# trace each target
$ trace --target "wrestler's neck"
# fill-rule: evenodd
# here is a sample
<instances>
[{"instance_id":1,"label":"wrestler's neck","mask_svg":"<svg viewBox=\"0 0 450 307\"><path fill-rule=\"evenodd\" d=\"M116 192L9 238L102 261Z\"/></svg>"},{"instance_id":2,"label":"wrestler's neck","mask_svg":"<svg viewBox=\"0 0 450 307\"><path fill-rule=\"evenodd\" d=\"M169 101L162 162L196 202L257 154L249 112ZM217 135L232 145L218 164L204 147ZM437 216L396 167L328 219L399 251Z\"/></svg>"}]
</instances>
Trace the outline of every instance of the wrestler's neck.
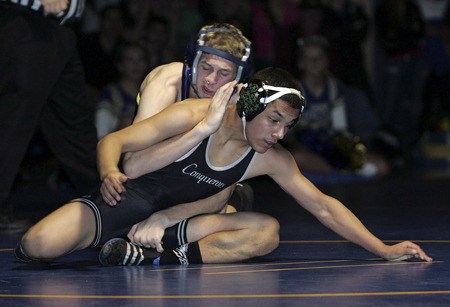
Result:
<instances>
[{"instance_id":1,"label":"wrestler's neck","mask_svg":"<svg viewBox=\"0 0 450 307\"><path fill-rule=\"evenodd\" d=\"M241 117L238 116L236 109L236 104L228 106L228 107L221 125L217 132L214 134L224 141L228 140L232 140L241 142L242 141L246 142L246 140L243 131L243 125Z\"/></svg>"},{"instance_id":2,"label":"wrestler's neck","mask_svg":"<svg viewBox=\"0 0 450 307\"><path fill-rule=\"evenodd\" d=\"M236 113L235 105L229 107L228 111L225 116L222 124L218 131L213 135L212 140L210 154L210 158L213 165L220 166L228 165L241 157L248 149L249 145L248 141L244 138L242 120Z\"/></svg>"}]
</instances>

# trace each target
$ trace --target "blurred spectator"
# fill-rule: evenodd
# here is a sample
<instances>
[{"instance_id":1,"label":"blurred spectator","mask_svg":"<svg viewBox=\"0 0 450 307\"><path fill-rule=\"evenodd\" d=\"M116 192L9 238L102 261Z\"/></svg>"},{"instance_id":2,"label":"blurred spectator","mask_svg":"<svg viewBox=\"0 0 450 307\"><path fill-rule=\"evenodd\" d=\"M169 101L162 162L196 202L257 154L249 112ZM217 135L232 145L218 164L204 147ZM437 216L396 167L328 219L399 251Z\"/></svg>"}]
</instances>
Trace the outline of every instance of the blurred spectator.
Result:
<instances>
[{"instance_id":1,"label":"blurred spectator","mask_svg":"<svg viewBox=\"0 0 450 307\"><path fill-rule=\"evenodd\" d=\"M299 7L299 16L298 33L297 37L308 37L314 35L319 35L325 37L330 43L328 47L329 53L329 64L328 66L329 70L335 74L339 71L342 71L341 57L338 51L338 44L337 44L339 32L337 15L330 7L326 5L324 0L301 0Z\"/></svg>"},{"instance_id":2,"label":"blurred spectator","mask_svg":"<svg viewBox=\"0 0 450 307\"><path fill-rule=\"evenodd\" d=\"M298 37L307 37L313 35L322 35L329 38L328 31L326 28L327 24L327 15L329 14L329 10L327 6L325 6L323 0L302 0L299 4L299 18Z\"/></svg>"},{"instance_id":3,"label":"blurred spectator","mask_svg":"<svg viewBox=\"0 0 450 307\"><path fill-rule=\"evenodd\" d=\"M165 16L169 22L171 30L171 44L176 57L179 61L183 59L187 44L193 40L193 33L197 33L198 29L203 25L204 19L199 6L201 1L197 0L173 0L167 3L167 7L164 13L159 15Z\"/></svg>"},{"instance_id":4,"label":"blurred spectator","mask_svg":"<svg viewBox=\"0 0 450 307\"><path fill-rule=\"evenodd\" d=\"M140 85L144 78L149 68L144 48L136 44L124 44L118 47L115 65L119 73L119 78L117 82L113 82L107 85L101 92L96 114L96 124L98 137L100 138L109 133L126 127L132 123L136 110L136 99Z\"/></svg>"},{"instance_id":5,"label":"blurred spectator","mask_svg":"<svg viewBox=\"0 0 450 307\"><path fill-rule=\"evenodd\" d=\"M238 28L245 34L250 34L251 30L251 26L250 9L252 0L231 1L227 0L217 0L213 1L203 0L200 7L203 11L205 22L213 23L218 22L231 24Z\"/></svg>"},{"instance_id":6,"label":"blurred spectator","mask_svg":"<svg viewBox=\"0 0 450 307\"><path fill-rule=\"evenodd\" d=\"M114 54L118 45L121 41L124 27L124 17L123 12L120 6L106 6L101 14L100 32L85 35L81 34L79 38L79 48L82 62L84 66L86 77L86 81L89 87L90 92L90 96L93 102L98 101L98 95L100 90L110 82L117 80L118 74L114 65Z\"/></svg>"},{"instance_id":7,"label":"blurred spectator","mask_svg":"<svg viewBox=\"0 0 450 307\"><path fill-rule=\"evenodd\" d=\"M328 43L324 37L315 35L299 40L298 67L300 74L299 85L307 102L305 110L298 124L289 134L286 140L301 170L320 173L345 172L360 174L366 176L384 176L390 172L389 164L384 157L369 150L365 144L369 144L377 129L377 120L364 92L355 88L351 88L346 86L329 72Z\"/></svg>"},{"instance_id":8,"label":"blurred spectator","mask_svg":"<svg viewBox=\"0 0 450 307\"><path fill-rule=\"evenodd\" d=\"M447 11L443 22L442 35L444 49L447 56L450 56L450 3L447 8ZM450 100L447 100L447 102L450 101Z\"/></svg>"},{"instance_id":9,"label":"blurred spectator","mask_svg":"<svg viewBox=\"0 0 450 307\"><path fill-rule=\"evenodd\" d=\"M79 24L78 31L84 34L88 34L97 33L100 28L100 15L104 8L108 6L120 5L127 0L86 0L85 7L83 15Z\"/></svg>"},{"instance_id":10,"label":"blurred spectator","mask_svg":"<svg viewBox=\"0 0 450 307\"><path fill-rule=\"evenodd\" d=\"M420 11L414 0L381 0L375 10L376 40L381 50L381 63L375 65L379 71L376 87L377 98L376 107L385 128L395 134L401 141L403 155L406 165L412 165L413 151L416 147L420 129L420 117L422 110L422 91L424 82L425 70L424 46L425 30L423 19Z\"/></svg>"},{"instance_id":11,"label":"blurred spectator","mask_svg":"<svg viewBox=\"0 0 450 307\"><path fill-rule=\"evenodd\" d=\"M146 51L150 69L152 69L160 65L172 62L176 60L175 55L174 48L171 42L171 26L166 17L155 15L148 15L147 22L144 33L140 40L140 42L144 47Z\"/></svg>"},{"instance_id":12,"label":"blurred spectator","mask_svg":"<svg viewBox=\"0 0 450 307\"><path fill-rule=\"evenodd\" d=\"M446 49L446 42L448 45L450 38L450 5L448 0L418 0L418 4L422 12L425 22L426 29L425 50L428 72L424 85L423 100L424 106L422 122L422 127L423 131L450 131L450 48Z\"/></svg>"},{"instance_id":13,"label":"blurred spectator","mask_svg":"<svg viewBox=\"0 0 450 307\"><path fill-rule=\"evenodd\" d=\"M298 0L254 0L251 4L252 31L251 35L255 51L254 62L255 60L255 70L269 66L275 66L286 69L291 72L293 71L292 63L295 63L295 43L297 35L297 28L299 19L298 10Z\"/></svg>"},{"instance_id":14,"label":"blurred spectator","mask_svg":"<svg viewBox=\"0 0 450 307\"><path fill-rule=\"evenodd\" d=\"M363 46L369 29L369 21L362 7L351 0L303 0L299 6L299 13L300 17L298 31L298 37L304 37L315 35L320 35L325 37L329 43L329 70L337 77L347 84L362 89L371 99L371 91L367 73L365 67L365 58L363 50Z\"/></svg>"},{"instance_id":15,"label":"blurred spectator","mask_svg":"<svg viewBox=\"0 0 450 307\"><path fill-rule=\"evenodd\" d=\"M326 20L332 33L328 38L330 44L334 46L335 54L330 58L333 62L329 69L346 84L361 89L371 97L372 93L365 64L365 57L363 49L363 45L366 40L369 28L369 20L363 8L351 0L326 0L325 3L329 9Z\"/></svg>"},{"instance_id":16,"label":"blurred spectator","mask_svg":"<svg viewBox=\"0 0 450 307\"><path fill-rule=\"evenodd\" d=\"M155 0L122 0L122 8L124 15L124 26L123 35L124 39L128 42L136 43L144 36L148 30L147 25L149 16L156 10L159 12L161 11L161 1Z\"/></svg>"}]
</instances>

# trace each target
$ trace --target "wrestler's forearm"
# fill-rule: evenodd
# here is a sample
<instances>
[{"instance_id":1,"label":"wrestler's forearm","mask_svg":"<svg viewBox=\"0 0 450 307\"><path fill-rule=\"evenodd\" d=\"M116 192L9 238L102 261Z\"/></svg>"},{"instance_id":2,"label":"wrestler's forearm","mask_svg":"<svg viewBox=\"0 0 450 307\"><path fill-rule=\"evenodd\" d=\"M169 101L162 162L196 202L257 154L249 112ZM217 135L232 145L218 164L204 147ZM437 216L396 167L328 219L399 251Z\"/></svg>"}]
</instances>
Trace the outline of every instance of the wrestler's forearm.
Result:
<instances>
[{"instance_id":1,"label":"wrestler's forearm","mask_svg":"<svg viewBox=\"0 0 450 307\"><path fill-rule=\"evenodd\" d=\"M232 191L234 190L230 187L210 197L193 202L189 203L181 204L162 210L153 214L152 218L160 220L162 228L167 228L172 226L176 224L185 219L198 215L203 214L216 213L220 211L227 203Z\"/></svg>"},{"instance_id":2,"label":"wrestler's forearm","mask_svg":"<svg viewBox=\"0 0 450 307\"><path fill-rule=\"evenodd\" d=\"M127 176L131 178L136 178L142 175L162 168L175 161L180 158L204 139L212 133L211 130L207 129L199 123L196 127L180 135L171 138L159 143L140 151L127 153L124 159L124 171Z\"/></svg>"},{"instance_id":3,"label":"wrestler's forearm","mask_svg":"<svg viewBox=\"0 0 450 307\"><path fill-rule=\"evenodd\" d=\"M335 199L327 196L327 206L326 206L328 213L319 217L323 224L330 228L338 234L352 242L361 246L375 255L382 256L386 248L386 246L381 240L371 233L353 213L341 203Z\"/></svg>"},{"instance_id":4,"label":"wrestler's forearm","mask_svg":"<svg viewBox=\"0 0 450 307\"><path fill-rule=\"evenodd\" d=\"M97 162L98 170L100 175L100 179L103 180L108 173L115 171L119 171L118 164L120 159L121 153L121 146L115 142L113 138L108 135L100 140L97 145Z\"/></svg>"},{"instance_id":5,"label":"wrestler's forearm","mask_svg":"<svg viewBox=\"0 0 450 307\"><path fill-rule=\"evenodd\" d=\"M394 261L404 260L412 258L420 259L428 262L433 260L422 249L421 247L414 243L409 241L405 241L392 245L388 245L383 242L368 230L351 211L337 201L335 201L329 209L332 217L328 222L328 226L343 237L354 243L358 244L370 252L387 260Z\"/></svg>"},{"instance_id":6,"label":"wrestler's forearm","mask_svg":"<svg viewBox=\"0 0 450 307\"><path fill-rule=\"evenodd\" d=\"M193 148L205 138L217 131L222 123L229 104L235 102L229 98L237 81L232 81L221 87L216 93L211 101L204 99L200 105L200 101L196 102L197 109L192 108L192 101L187 101L184 105L180 102L179 104L167 108L154 117L160 120L160 125L166 125L168 118L177 118L181 120L181 117L177 117L175 112L179 111L179 114L189 118L190 120L183 119L190 125L194 121L196 126L189 126L189 130L178 131L180 134L175 137L171 136L164 141L157 143L153 143L152 146L146 148L127 155L124 164L124 170L127 176L131 178L135 178L147 173L163 167L177 160ZM189 112L182 112L188 107Z\"/></svg>"}]
</instances>

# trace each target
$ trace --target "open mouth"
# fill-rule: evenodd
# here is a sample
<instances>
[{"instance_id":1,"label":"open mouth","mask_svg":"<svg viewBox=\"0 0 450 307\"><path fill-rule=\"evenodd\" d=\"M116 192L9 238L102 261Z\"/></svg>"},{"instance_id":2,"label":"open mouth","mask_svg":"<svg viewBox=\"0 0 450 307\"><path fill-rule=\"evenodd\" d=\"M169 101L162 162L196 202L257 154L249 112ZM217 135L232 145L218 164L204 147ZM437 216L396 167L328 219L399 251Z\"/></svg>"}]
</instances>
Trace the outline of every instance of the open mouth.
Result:
<instances>
[{"instance_id":1,"label":"open mouth","mask_svg":"<svg viewBox=\"0 0 450 307\"><path fill-rule=\"evenodd\" d=\"M269 141L265 141L265 142L268 148L269 146L269 148L274 147L272 146L276 143Z\"/></svg>"},{"instance_id":2,"label":"open mouth","mask_svg":"<svg viewBox=\"0 0 450 307\"><path fill-rule=\"evenodd\" d=\"M214 95L214 91L209 89L205 86L202 86L202 91L206 97L212 97Z\"/></svg>"}]
</instances>

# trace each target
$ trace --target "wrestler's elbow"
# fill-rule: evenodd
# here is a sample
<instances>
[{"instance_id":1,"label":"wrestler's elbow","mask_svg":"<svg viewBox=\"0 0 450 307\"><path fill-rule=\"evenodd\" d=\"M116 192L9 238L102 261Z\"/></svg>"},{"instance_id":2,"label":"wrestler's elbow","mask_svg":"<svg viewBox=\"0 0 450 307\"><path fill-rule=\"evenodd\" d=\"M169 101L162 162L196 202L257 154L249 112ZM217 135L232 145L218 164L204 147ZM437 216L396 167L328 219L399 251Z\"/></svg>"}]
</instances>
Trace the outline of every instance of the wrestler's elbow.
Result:
<instances>
[{"instance_id":1,"label":"wrestler's elbow","mask_svg":"<svg viewBox=\"0 0 450 307\"><path fill-rule=\"evenodd\" d=\"M134 179L140 176L139 167L138 168L137 163L134 162L129 159L128 160L124 159L123 162L123 170L126 176L131 179Z\"/></svg>"}]
</instances>

